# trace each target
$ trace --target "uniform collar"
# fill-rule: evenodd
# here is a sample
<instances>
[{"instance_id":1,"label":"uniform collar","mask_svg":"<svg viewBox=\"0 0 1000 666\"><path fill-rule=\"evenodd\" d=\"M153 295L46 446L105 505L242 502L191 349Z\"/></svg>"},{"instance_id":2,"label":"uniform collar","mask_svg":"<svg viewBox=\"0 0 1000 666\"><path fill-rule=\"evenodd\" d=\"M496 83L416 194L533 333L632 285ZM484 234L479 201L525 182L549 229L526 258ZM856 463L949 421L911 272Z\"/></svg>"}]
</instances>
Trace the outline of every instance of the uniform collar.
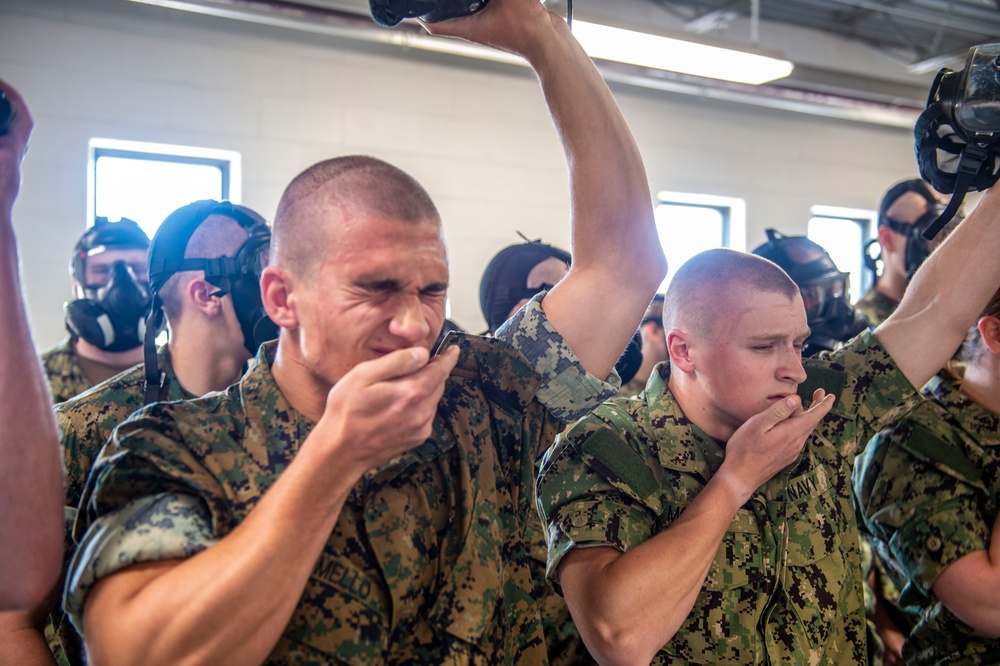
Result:
<instances>
[{"instance_id":1,"label":"uniform collar","mask_svg":"<svg viewBox=\"0 0 1000 666\"><path fill-rule=\"evenodd\" d=\"M654 368L646 387L645 398L648 406L646 427L656 442L660 464L666 468L699 475L707 481L711 478L721 465L725 457L725 444L709 436L686 416L670 391L668 384L670 372L670 362L662 362Z\"/></svg>"}]
</instances>

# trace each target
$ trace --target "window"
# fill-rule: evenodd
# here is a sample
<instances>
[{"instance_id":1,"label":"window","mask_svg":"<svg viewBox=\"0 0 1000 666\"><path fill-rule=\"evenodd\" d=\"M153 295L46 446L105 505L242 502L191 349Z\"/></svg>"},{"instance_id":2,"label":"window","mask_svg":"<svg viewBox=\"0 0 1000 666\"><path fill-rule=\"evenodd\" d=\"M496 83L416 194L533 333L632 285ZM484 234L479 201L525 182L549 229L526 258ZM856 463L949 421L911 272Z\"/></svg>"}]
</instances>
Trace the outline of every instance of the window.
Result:
<instances>
[{"instance_id":1,"label":"window","mask_svg":"<svg viewBox=\"0 0 1000 666\"><path fill-rule=\"evenodd\" d=\"M181 206L202 199L230 200L238 203L240 198L240 156L237 152L180 146L92 138L90 142L90 158L88 198L88 218L91 225L97 216L115 220L125 217L135 220L151 238L166 215Z\"/></svg>"},{"instance_id":2,"label":"window","mask_svg":"<svg viewBox=\"0 0 1000 666\"><path fill-rule=\"evenodd\" d=\"M668 273L660 288L661 293L666 289L677 269L690 258L704 250L721 247L745 250L745 202L738 198L670 192L660 192L658 196L660 202L655 209L655 219L659 238L668 262Z\"/></svg>"},{"instance_id":3,"label":"window","mask_svg":"<svg viewBox=\"0 0 1000 666\"><path fill-rule=\"evenodd\" d=\"M863 256L865 246L874 234L877 216L876 211L852 209L828 206L812 206L811 211L812 216L808 223L807 237L825 248L840 270L850 274L850 301L855 303L871 285L872 277L869 270L865 268Z\"/></svg>"}]
</instances>

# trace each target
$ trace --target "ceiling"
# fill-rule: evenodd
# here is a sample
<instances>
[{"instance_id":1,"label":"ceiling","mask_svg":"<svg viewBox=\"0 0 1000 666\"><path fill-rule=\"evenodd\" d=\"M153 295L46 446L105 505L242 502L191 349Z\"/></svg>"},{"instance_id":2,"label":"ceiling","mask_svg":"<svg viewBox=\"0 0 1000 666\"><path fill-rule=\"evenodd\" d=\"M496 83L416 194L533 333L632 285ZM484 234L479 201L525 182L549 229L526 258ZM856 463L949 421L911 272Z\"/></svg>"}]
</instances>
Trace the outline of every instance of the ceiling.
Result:
<instances>
[{"instance_id":1,"label":"ceiling","mask_svg":"<svg viewBox=\"0 0 1000 666\"><path fill-rule=\"evenodd\" d=\"M934 75L942 65L961 70L970 46L1000 40L1000 0L572 0L575 18L710 43L779 53L796 64L792 76L760 87L724 83L612 63L597 63L609 81L879 124L910 128L924 103ZM427 38L418 26L405 23L390 31L374 26L368 15L368 0L133 0L142 2L387 44L435 51L438 38ZM565 13L567 0L543 0L553 11ZM467 49L460 54L489 58L490 54Z\"/></svg>"},{"instance_id":2,"label":"ceiling","mask_svg":"<svg viewBox=\"0 0 1000 666\"><path fill-rule=\"evenodd\" d=\"M937 70L941 63L963 58L971 46L1000 39L1000 0L761 0L758 11L760 20L811 29L879 50L905 61L915 72ZM654 5L684 21L689 29L696 31L716 30L740 18L750 16L752 2L737 0L647 0Z\"/></svg>"}]
</instances>

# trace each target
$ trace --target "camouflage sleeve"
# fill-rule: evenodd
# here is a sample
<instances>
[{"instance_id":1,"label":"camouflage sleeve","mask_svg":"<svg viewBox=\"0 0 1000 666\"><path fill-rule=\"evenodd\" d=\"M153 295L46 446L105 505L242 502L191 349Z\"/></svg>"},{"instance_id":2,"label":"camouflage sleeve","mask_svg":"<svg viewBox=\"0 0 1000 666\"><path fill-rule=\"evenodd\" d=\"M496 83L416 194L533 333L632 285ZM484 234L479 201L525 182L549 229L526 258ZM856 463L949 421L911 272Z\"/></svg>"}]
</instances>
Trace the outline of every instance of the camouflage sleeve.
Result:
<instances>
[{"instance_id":1,"label":"camouflage sleeve","mask_svg":"<svg viewBox=\"0 0 1000 666\"><path fill-rule=\"evenodd\" d=\"M83 626L82 619L87 595L97 581L138 563L188 558L215 544L208 510L204 503L194 496L177 494L158 494L139 499L93 521L80 542L67 574L62 605L72 621L82 634Z\"/></svg>"},{"instance_id":2,"label":"camouflage sleeve","mask_svg":"<svg viewBox=\"0 0 1000 666\"><path fill-rule=\"evenodd\" d=\"M900 419L921 400L919 394L899 368L872 331L864 331L843 348L805 361L807 379L799 388L799 394L808 398L816 388L822 388L837 397L832 413L850 421L859 421L862 428L857 437L850 438L851 442L867 442L875 433Z\"/></svg>"},{"instance_id":3,"label":"camouflage sleeve","mask_svg":"<svg viewBox=\"0 0 1000 666\"><path fill-rule=\"evenodd\" d=\"M625 552L648 540L654 533L659 506L657 492L658 484L649 479L652 473L640 453L630 446L623 436L596 416L588 416L559 436L542 461L537 488L538 508L547 531L547 579L559 590L558 567L562 559L572 548L606 546Z\"/></svg>"},{"instance_id":4,"label":"camouflage sleeve","mask_svg":"<svg viewBox=\"0 0 1000 666\"><path fill-rule=\"evenodd\" d=\"M105 442L98 443L95 450L93 444L88 446L87 442L94 438L94 433L87 431L87 425L66 411L66 406L71 403L62 403L56 408L55 413L60 436L60 445L65 477L64 483L67 506L75 509L79 502L88 475L93 463L93 452L98 451Z\"/></svg>"},{"instance_id":5,"label":"camouflage sleeve","mask_svg":"<svg viewBox=\"0 0 1000 666\"><path fill-rule=\"evenodd\" d=\"M918 425L904 420L893 428L882 431L871 442L854 476L860 506L869 531L888 548L894 560L908 580L925 595L930 595L933 583L945 568L967 554L988 548L991 528L980 512L976 489L956 475L942 470L940 466L910 452L909 447L918 439L933 447L934 436ZM946 449L946 443L938 441L939 446Z\"/></svg>"},{"instance_id":6,"label":"camouflage sleeve","mask_svg":"<svg viewBox=\"0 0 1000 666\"><path fill-rule=\"evenodd\" d=\"M542 292L533 298L496 331L495 337L508 343L524 356L530 365L543 378L536 398L562 423L570 423L586 415L603 402L616 394L621 384L620 378L614 369L604 381L586 372L578 358L563 338L547 319L540 303L546 292Z\"/></svg>"}]
</instances>

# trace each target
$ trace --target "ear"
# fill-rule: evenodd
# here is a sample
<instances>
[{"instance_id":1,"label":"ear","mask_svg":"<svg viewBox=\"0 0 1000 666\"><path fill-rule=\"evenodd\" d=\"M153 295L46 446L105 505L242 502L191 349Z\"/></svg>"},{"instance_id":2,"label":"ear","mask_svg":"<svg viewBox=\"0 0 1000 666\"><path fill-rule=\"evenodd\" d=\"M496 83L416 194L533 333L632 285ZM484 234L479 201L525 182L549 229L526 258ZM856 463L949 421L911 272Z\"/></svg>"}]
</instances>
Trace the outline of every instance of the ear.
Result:
<instances>
[{"instance_id":1,"label":"ear","mask_svg":"<svg viewBox=\"0 0 1000 666\"><path fill-rule=\"evenodd\" d=\"M261 276L260 283L262 302L269 317L280 327L288 329L295 328L299 323L295 309L296 298L293 292L294 281L291 275L285 270L279 267L271 265L264 268Z\"/></svg>"},{"instance_id":2,"label":"ear","mask_svg":"<svg viewBox=\"0 0 1000 666\"><path fill-rule=\"evenodd\" d=\"M214 286L203 279L197 278L191 280L187 285L185 291L188 299L197 310L210 317L216 317L221 311L222 307L220 299L212 295L219 290Z\"/></svg>"},{"instance_id":3,"label":"ear","mask_svg":"<svg viewBox=\"0 0 1000 666\"><path fill-rule=\"evenodd\" d=\"M896 239L896 233L891 230L888 226L880 226L877 230L877 239L884 253L885 252L891 252L895 251Z\"/></svg>"},{"instance_id":4,"label":"ear","mask_svg":"<svg viewBox=\"0 0 1000 666\"><path fill-rule=\"evenodd\" d=\"M692 356L691 343L691 336L687 333L678 329L673 329L666 333L666 341L667 349L672 366L685 373L691 373L695 368L695 363Z\"/></svg>"},{"instance_id":5,"label":"ear","mask_svg":"<svg viewBox=\"0 0 1000 666\"><path fill-rule=\"evenodd\" d=\"M1000 319L994 316L984 316L977 322L977 327L984 343L991 352L995 355L1000 355Z\"/></svg>"}]
</instances>

